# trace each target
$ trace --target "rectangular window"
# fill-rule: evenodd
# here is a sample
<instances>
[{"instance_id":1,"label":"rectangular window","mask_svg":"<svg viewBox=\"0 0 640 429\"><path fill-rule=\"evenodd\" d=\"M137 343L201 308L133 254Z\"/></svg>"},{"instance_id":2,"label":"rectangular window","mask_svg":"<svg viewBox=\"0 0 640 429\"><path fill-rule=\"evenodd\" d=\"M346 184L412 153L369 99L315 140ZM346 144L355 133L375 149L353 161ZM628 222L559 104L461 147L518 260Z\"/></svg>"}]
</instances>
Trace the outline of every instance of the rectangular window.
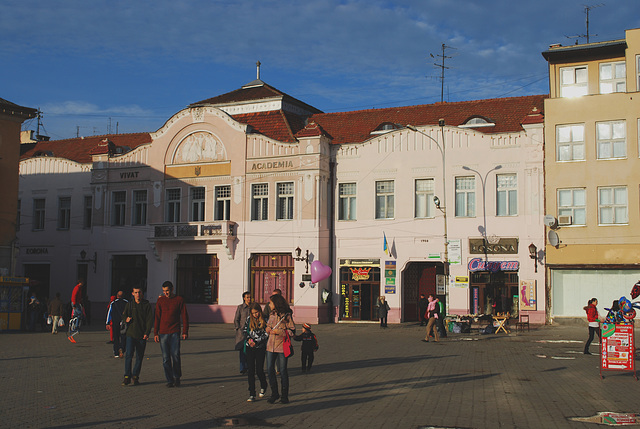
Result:
<instances>
[{"instance_id":1,"label":"rectangular window","mask_svg":"<svg viewBox=\"0 0 640 429\"><path fill-rule=\"evenodd\" d=\"M293 220L294 189L294 182L287 182L285 183L278 183L277 186L278 201L277 208L277 220Z\"/></svg>"},{"instance_id":2,"label":"rectangular window","mask_svg":"<svg viewBox=\"0 0 640 429\"><path fill-rule=\"evenodd\" d=\"M627 193L627 188L623 186L619 187L606 187L598 188L599 225L620 224L628 224L628 218Z\"/></svg>"},{"instance_id":3,"label":"rectangular window","mask_svg":"<svg viewBox=\"0 0 640 429\"><path fill-rule=\"evenodd\" d=\"M566 67L560 68L560 97L575 97L587 95L588 91L587 66L580 66L578 67Z\"/></svg>"},{"instance_id":4,"label":"rectangular window","mask_svg":"<svg viewBox=\"0 0 640 429\"><path fill-rule=\"evenodd\" d=\"M455 182L456 201L455 206L455 217L475 217L475 177L471 176L469 177L456 177Z\"/></svg>"},{"instance_id":5,"label":"rectangular window","mask_svg":"<svg viewBox=\"0 0 640 429\"><path fill-rule=\"evenodd\" d=\"M205 220L205 187L191 187L190 190L191 210L190 217L190 221L197 222L201 222Z\"/></svg>"},{"instance_id":6,"label":"rectangular window","mask_svg":"<svg viewBox=\"0 0 640 429\"><path fill-rule=\"evenodd\" d=\"M605 63L600 64L600 94L606 94L620 92L626 92L626 66L624 61L619 62Z\"/></svg>"},{"instance_id":7,"label":"rectangular window","mask_svg":"<svg viewBox=\"0 0 640 429\"><path fill-rule=\"evenodd\" d=\"M557 161L566 161L585 160L585 154L584 129L584 124L573 124L569 125L560 125L556 127L557 155Z\"/></svg>"},{"instance_id":8,"label":"rectangular window","mask_svg":"<svg viewBox=\"0 0 640 429\"><path fill-rule=\"evenodd\" d=\"M216 220L221 221L229 221L230 219L231 190L231 186L229 185L215 187L215 211L214 215Z\"/></svg>"},{"instance_id":9,"label":"rectangular window","mask_svg":"<svg viewBox=\"0 0 640 429\"><path fill-rule=\"evenodd\" d=\"M517 216L517 174L501 174L496 176L497 200L497 216Z\"/></svg>"},{"instance_id":10,"label":"rectangular window","mask_svg":"<svg viewBox=\"0 0 640 429\"><path fill-rule=\"evenodd\" d=\"M434 205L433 201L434 193L434 179L415 179L415 218L430 218L434 217Z\"/></svg>"},{"instance_id":11,"label":"rectangular window","mask_svg":"<svg viewBox=\"0 0 640 429\"><path fill-rule=\"evenodd\" d=\"M146 225L147 221L147 190L133 190L133 208L132 225Z\"/></svg>"},{"instance_id":12,"label":"rectangular window","mask_svg":"<svg viewBox=\"0 0 640 429\"><path fill-rule=\"evenodd\" d=\"M394 219L394 181L376 181L376 200L375 207L376 219Z\"/></svg>"},{"instance_id":13,"label":"rectangular window","mask_svg":"<svg viewBox=\"0 0 640 429\"><path fill-rule=\"evenodd\" d=\"M112 194L112 207L111 226L120 226L125 225L126 201L126 191L114 191Z\"/></svg>"},{"instance_id":14,"label":"rectangular window","mask_svg":"<svg viewBox=\"0 0 640 429\"><path fill-rule=\"evenodd\" d=\"M572 225L586 225L586 192L584 188L574 188L572 189L558 189L557 194L557 210L558 216L572 216Z\"/></svg>"},{"instance_id":15,"label":"rectangular window","mask_svg":"<svg viewBox=\"0 0 640 429\"><path fill-rule=\"evenodd\" d=\"M596 123L597 153L598 159L626 158L626 121L620 121L600 122Z\"/></svg>"},{"instance_id":16,"label":"rectangular window","mask_svg":"<svg viewBox=\"0 0 640 429\"><path fill-rule=\"evenodd\" d=\"M71 201L71 197L59 197L58 202L58 215L57 228L61 230L68 230L70 227L70 219Z\"/></svg>"},{"instance_id":17,"label":"rectangular window","mask_svg":"<svg viewBox=\"0 0 640 429\"><path fill-rule=\"evenodd\" d=\"M268 220L268 184L252 184L252 216L251 220L256 221Z\"/></svg>"},{"instance_id":18,"label":"rectangular window","mask_svg":"<svg viewBox=\"0 0 640 429\"><path fill-rule=\"evenodd\" d=\"M83 228L91 228L92 224L92 196L85 196L84 198L83 215Z\"/></svg>"},{"instance_id":19,"label":"rectangular window","mask_svg":"<svg viewBox=\"0 0 640 429\"><path fill-rule=\"evenodd\" d=\"M357 183L341 183L339 185L338 220L356 220L356 201Z\"/></svg>"},{"instance_id":20,"label":"rectangular window","mask_svg":"<svg viewBox=\"0 0 640 429\"><path fill-rule=\"evenodd\" d=\"M33 230L44 230L45 224L45 199L33 199Z\"/></svg>"},{"instance_id":21,"label":"rectangular window","mask_svg":"<svg viewBox=\"0 0 640 429\"><path fill-rule=\"evenodd\" d=\"M166 189L166 208L165 221L169 223L175 223L180 222L181 200L181 188L172 188L170 189Z\"/></svg>"}]
</instances>

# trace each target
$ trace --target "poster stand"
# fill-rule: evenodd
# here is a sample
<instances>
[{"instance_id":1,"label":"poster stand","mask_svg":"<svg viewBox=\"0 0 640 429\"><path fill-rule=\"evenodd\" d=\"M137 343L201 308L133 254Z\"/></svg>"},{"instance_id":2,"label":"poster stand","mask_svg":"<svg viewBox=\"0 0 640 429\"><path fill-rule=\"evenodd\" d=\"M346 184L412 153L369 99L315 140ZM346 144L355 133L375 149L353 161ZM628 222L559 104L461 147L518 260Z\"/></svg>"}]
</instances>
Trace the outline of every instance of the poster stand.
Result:
<instances>
[{"instance_id":1,"label":"poster stand","mask_svg":"<svg viewBox=\"0 0 640 429\"><path fill-rule=\"evenodd\" d=\"M635 369L635 355L634 324L606 324L602 326L601 337L600 375L602 380L604 371L631 371L637 382L638 378ZM612 327L615 328L612 333Z\"/></svg>"}]
</instances>

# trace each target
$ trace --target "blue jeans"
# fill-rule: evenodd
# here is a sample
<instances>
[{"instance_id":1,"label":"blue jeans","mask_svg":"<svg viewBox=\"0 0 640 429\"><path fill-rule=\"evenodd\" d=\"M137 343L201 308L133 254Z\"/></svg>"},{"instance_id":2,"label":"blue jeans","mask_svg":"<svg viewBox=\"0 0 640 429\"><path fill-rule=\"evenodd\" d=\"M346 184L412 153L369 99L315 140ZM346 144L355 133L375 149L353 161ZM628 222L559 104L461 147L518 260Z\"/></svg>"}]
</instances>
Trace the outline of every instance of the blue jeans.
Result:
<instances>
[{"instance_id":1,"label":"blue jeans","mask_svg":"<svg viewBox=\"0 0 640 429\"><path fill-rule=\"evenodd\" d=\"M131 377L132 375L135 377L139 377L144 356L146 345L146 339L135 339L131 337L127 336L126 341L125 368L125 377ZM136 357L135 364L133 370L133 374L131 369L134 350Z\"/></svg>"},{"instance_id":2,"label":"blue jeans","mask_svg":"<svg viewBox=\"0 0 640 429\"><path fill-rule=\"evenodd\" d=\"M163 359L163 366L166 378L169 383L173 383L175 379L180 379L181 375L180 340L180 332L168 334L159 334L161 348Z\"/></svg>"},{"instance_id":3,"label":"blue jeans","mask_svg":"<svg viewBox=\"0 0 640 429\"><path fill-rule=\"evenodd\" d=\"M289 379L287 367L288 358L284 356L284 353L276 353L267 351L266 356L269 383L271 387L272 397L278 397L278 385L276 376L275 365L277 359L280 372L282 387L282 396L288 399L289 383Z\"/></svg>"}]
</instances>

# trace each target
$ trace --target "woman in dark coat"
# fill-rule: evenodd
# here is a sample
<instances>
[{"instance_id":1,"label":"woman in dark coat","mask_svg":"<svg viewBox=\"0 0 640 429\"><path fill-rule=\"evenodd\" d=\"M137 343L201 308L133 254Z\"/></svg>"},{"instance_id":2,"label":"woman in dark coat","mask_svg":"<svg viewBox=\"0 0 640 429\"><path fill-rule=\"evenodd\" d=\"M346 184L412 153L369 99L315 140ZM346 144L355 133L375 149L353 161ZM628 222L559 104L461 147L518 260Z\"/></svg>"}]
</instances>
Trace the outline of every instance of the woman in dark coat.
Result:
<instances>
[{"instance_id":1,"label":"woman in dark coat","mask_svg":"<svg viewBox=\"0 0 640 429\"><path fill-rule=\"evenodd\" d=\"M389 305L386 301L384 296L380 296L379 299L377 307L378 309L378 316L380 320L380 327L382 328L386 328L387 326L387 316L390 309Z\"/></svg>"}]
</instances>

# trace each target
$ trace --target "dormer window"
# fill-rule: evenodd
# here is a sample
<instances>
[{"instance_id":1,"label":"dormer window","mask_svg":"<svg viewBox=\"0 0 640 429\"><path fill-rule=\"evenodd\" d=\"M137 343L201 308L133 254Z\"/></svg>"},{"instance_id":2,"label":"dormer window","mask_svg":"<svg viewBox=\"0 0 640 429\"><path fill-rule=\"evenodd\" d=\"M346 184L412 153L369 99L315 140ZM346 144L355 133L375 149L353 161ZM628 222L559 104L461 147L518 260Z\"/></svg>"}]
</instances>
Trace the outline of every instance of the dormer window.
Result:
<instances>
[{"instance_id":1,"label":"dormer window","mask_svg":"<svg viewBox=\"0 0 640 429\"><path fill-rule=\"evenodd\" d=\"M496 124L487 118L479 116L473 116L463 123L460 127L463 128L471 128L490 127L494 127Z\"/></svg>"},{"instance_id":2,"label":"dormer window","mask_svg":"<svg viewBox=\"0 0 640 429\"><path fill-rule=\"evenodd\" d=\"M389 122L385 122L381 124L375 129L375 130L370 133L373 134L382 134L390 132L397 129L401 128L402 127L398 124L393 123Z\"/></svg>"},{"instance_id":3,"label":"dormer window","mask_svg":"<svg viewBox=\"0 0 640 429\"><path fill-rule=\"evenodd\" d=\"M48 150L38 150L40 151L36 151L33 156L36 157L53 157L54 155L52 151Z\"/></svg>"},{"instance_id":4,"label":"dormer window","mask_svg":"<svg viewBox=\"0 0 640 429\"><path fill-rule=\"evenodd\" d=\"M131 151L131 148L128 146L116 146L113 152L116 155L121 155Z\"/></svg>"}]
</instances>

